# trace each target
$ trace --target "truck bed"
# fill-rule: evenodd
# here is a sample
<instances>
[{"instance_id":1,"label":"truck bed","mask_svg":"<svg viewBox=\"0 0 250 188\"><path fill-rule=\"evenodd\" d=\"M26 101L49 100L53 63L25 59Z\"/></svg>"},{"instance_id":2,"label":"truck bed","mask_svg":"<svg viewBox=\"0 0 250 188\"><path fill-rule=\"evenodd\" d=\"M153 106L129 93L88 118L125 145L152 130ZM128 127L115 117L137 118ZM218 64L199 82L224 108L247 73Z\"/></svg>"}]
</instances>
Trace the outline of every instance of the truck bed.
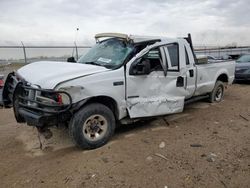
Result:
<instances>
[{"instance_id":1,"label":"truck bed","mask_svg":"<svg viewBox=\"0 0 250 188\"><path fill-rule=\"evenodd\" d=\"M213 62L201 64L196 64L197 74L197 78L196 82L197 88L196 86L195 96L205 94L211 91L214 87L216 81L220 75L225 75L225 79L227 79L227 83L231 85L234 79L235 67L235 61L230 61L232 60L229 61L223 61Z\"/></svg>"}]
</instances>

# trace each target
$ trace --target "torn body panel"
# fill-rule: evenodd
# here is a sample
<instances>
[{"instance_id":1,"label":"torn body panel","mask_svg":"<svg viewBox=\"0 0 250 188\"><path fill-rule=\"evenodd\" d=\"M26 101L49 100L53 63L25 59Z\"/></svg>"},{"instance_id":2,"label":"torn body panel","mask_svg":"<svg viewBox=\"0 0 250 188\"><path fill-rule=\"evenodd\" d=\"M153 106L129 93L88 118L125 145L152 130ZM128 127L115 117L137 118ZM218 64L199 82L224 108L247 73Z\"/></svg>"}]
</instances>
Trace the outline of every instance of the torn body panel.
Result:
<instances>
[{"instance_id":1,"label":"torn body panel","mask_svg":"<svg viewBox=\"0 0 250 188\"><path fill-rule=\"evenodd\" d=\"M139 98L141 97L135 98L130 99L127 104L128 105L128 109L129 115L131 118L144 117L156 116L160 115L176 113L181 112L183 111L184 103L184 97L164 96L153 96L149 98Z\"/></svg>"},{"instance_id":2,"label":"torn body panel","mask_svg":"<svg viewBox=\"0 0 250 188\"><path fill-rule=\"evenodd\" d=\"M183 109L185 97L187 92L184 87L176 87L176 73L171 73L165 77L163 71L155 71L146 76L128 76L127 81L128 86L127 87L127 109L130 117L132 118L153 116L176 113L177 112L181 112Z\"/></svg>"}]
</instances>

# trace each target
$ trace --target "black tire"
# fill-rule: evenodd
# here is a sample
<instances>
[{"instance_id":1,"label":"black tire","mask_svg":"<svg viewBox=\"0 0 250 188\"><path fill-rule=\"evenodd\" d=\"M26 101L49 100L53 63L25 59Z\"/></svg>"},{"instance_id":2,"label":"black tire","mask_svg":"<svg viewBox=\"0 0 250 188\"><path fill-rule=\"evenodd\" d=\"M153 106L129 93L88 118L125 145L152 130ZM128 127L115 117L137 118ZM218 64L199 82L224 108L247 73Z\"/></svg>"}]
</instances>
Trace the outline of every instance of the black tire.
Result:
<instances>
[{"instance_id":1,"label":"black tire","mask_svg":"<svg viewBox=\"0 0 250 188\"><path fill-rule=\"evenodd\" d=\"M18 111L19 105L19 101L15 98L14 97L13 104L13 109L16 120L18 123L25 123L25 119L20 115Z\"/></svg>"},{"instance_id":2,"label":"black tire","mask_svg":"<svg viewBox=\"0 0 250 188\"><path fill-rule=\"evenodd\" d=\"M225 87L224 89L224 83L221 81L217 81L213 90L210 94L209 97L209 102L212 103L217 102L221 102L222 98L223 99Z\"/></svg>"},{"instance_id":3,"label":"black tire","mask_svg":"<svg viewBox=\"0 0 250 188\"><path fill-rule=\"evenodd\" d=\"M69 133L73 140L76 145L82 149L94 149L102 146L105 145L112 136L114 132L115 128L115 118L113 112L106 106L102 104L97 103L93 103L85 106L82 108L76 113L74 115L71 120L69 127ZM102 130L102 126L105 126L105 130ZM99 134L102 136L95 136L95 134ZM96 133L92 132L96 131ZM101 118L100 120L98 119Z\"/></svg>"}]
</instances>

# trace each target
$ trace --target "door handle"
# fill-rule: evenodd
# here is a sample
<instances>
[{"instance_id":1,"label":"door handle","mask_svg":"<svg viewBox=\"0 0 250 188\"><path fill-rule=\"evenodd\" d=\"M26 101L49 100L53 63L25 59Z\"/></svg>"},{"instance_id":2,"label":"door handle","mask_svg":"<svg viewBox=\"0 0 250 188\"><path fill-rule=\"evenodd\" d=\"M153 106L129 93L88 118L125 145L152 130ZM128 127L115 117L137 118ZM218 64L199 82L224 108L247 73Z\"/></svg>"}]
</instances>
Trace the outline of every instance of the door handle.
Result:
<instances>
[{"instance_id":1,"label":"door handle","mask_svg":"<svg viewBox=\"0 0 250 188\"><path fill-rule=\"evenodd\" d=\"M190 77L194 77L194 70L192 69L190 69L189 72Z\"/></svg>"},{"instance_id":2,"label":"door handle","mask_svg":"<svg viewBox=\"0 0 250 188\"><path fill-rule=\"evenodd\" d=\"M180 76L178 77L177 78L176 87L184 87L184 78Z\"/></svg>"}]
</instances>

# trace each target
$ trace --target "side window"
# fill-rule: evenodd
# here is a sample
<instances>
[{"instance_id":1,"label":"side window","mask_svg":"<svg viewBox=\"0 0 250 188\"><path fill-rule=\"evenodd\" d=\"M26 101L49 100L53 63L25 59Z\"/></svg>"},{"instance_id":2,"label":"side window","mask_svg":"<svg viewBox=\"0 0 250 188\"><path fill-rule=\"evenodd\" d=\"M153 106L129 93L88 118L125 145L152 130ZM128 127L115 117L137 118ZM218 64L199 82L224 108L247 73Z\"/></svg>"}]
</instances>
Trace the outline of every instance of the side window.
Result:
<instances>
[{"instance_id":1,"label":"side window","mask_svg":"<svg viewBox=\"0 0 250 188\"><path fill-rule=\"evenodd\" d=\"M185 46L185 55L186 61L186 65L189 65L190 64L189 57Z\"/></svg>"},{"instance_id":2,"label":"side window","mask_svg":"<svg viewBox=\"0 0 250 188\"><path fill-rule=\"evenodd\" d=\"M172 44L170 44L164 47L166 53L167 59L171 61L170 62L168 61L168 71L178 71L179 69L179 51L178 46L179 48L178 44L174 43Z\"/></svg>"},{"instance_id":3,"label":"side window","mask_svg":"<svg viewBox=\"0 0 250 188\"><path fill-rule=\"evenodd\" d=\"M151 50L141 58L144 60L148 60L150 63L150 68L151 72L156 71L163 71L162 64L161 65L162 60L161 59L160 51L157 47L157 49L153 49Z\"/></svg>"}]
</instances>

